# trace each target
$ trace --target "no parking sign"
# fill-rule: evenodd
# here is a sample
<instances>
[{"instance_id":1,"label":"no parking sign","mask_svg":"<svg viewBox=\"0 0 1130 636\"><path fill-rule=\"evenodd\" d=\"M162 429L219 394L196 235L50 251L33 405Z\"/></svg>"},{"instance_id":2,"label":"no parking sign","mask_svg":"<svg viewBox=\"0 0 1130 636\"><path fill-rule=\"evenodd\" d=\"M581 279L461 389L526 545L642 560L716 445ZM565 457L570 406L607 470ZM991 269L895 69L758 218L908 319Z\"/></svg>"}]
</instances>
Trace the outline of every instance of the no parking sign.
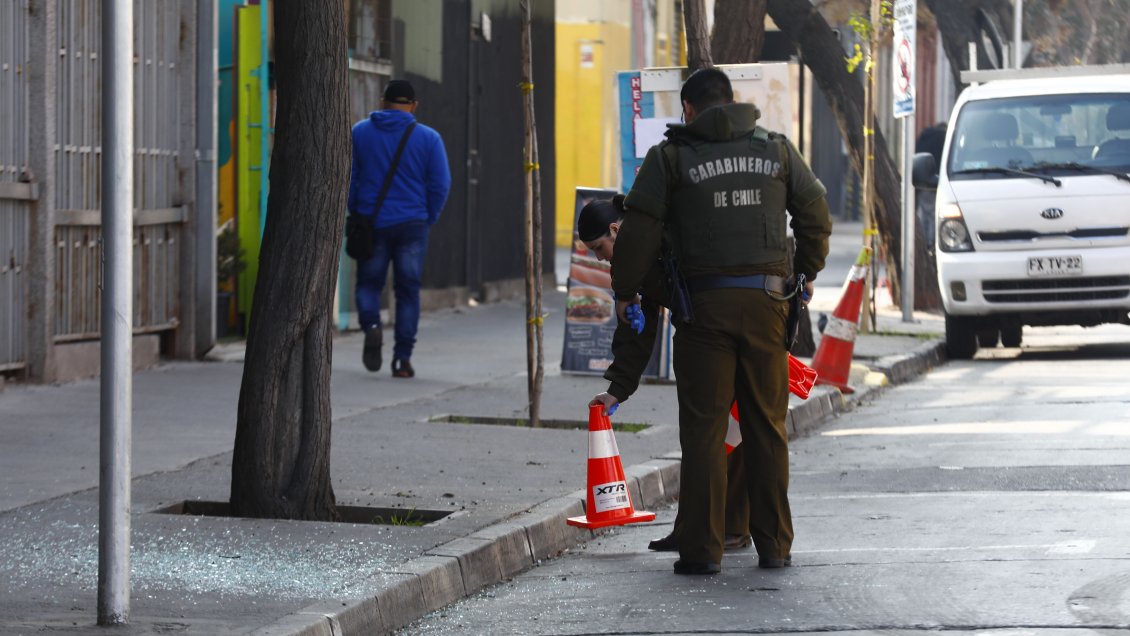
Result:
<instances>
[{"instance_id":1,"label":"no parking sign","mask_svg":"<svg viewBox=\"0 0 1130 636\"><path fill-rule=\"evenodd\" d=\"M893 7L894 13L894 46L892 59L893 75L893 111L896 118L911 115L915 110L915 68L916 30L916 0L895 0Z\"/></svg>"}]
</instances>

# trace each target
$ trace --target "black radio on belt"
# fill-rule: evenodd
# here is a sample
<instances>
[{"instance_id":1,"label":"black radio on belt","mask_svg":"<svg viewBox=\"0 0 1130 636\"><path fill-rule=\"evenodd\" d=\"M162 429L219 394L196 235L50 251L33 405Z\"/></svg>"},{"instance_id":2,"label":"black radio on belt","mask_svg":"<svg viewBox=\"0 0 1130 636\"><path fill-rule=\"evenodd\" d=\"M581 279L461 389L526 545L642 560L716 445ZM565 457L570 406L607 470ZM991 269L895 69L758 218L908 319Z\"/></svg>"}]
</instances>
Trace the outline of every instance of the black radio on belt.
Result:
<instances>
[{"instance_id":1,"label":"black radio on belt","mask_svg":"<svg viewBox=\"0 0 1130 636\"><path fill-rule=\"evenodd\" d=\"M795 278L796 285L789 299L789 312L786 325L785 338L785 349L790 352L795 345L799 334L799 329L801 312L805 310L805 306L802 301L806 290L806 275L802 273L798 273Z\"/></svg>"}]
</instances>

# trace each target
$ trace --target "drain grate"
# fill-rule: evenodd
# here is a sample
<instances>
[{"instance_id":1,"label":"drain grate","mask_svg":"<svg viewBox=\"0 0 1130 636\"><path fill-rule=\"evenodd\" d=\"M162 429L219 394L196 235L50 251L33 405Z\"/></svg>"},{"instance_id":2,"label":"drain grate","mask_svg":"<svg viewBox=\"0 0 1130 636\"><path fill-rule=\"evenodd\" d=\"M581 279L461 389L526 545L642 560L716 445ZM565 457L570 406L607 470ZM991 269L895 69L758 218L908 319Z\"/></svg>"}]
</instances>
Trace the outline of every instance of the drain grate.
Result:
<instances>
[{"instance_id":1,"label":"drain grate","mask_svg":"<svg viewBox=\"0 0 1130 636\"><path fill-rule=\"evenodd\" d=\"M411 508L391 508L337 505L337 509L341 517L339 521L343 523L412 526L424 526L440 520L452 514L452 511ZM235 517L231 512L229 502L198 500L187 500L153 511L159 514L187 515L215 517Z\"/></svg>"},{"instance_id":2,"label":"drain grate","mask_svg":"<svg viewBox=\"0 0 1130 636\"><path fill-rule=\"evenodd\" d=\"M447 423L530 427L529 420L525 418L447 414L430 417L428 421ZM578 430L588 430L588 422L579 420L540 419L540 428ZM612 427L615 431L633 433L643 431L651 426L647 424L626 422L612 422Z\"/></svg>"}]
</instances>

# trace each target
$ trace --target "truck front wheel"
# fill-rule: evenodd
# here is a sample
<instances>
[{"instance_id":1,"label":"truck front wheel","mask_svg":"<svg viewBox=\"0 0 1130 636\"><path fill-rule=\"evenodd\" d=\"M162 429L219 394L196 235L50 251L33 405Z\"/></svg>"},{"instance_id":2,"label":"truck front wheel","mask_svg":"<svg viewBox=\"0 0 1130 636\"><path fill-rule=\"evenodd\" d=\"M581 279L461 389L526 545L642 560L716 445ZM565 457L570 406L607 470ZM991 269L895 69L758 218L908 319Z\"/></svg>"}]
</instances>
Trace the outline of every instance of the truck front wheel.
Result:
<instances>
[{"instance_id":1,"label":"truck front wheel","mask_svg":"<svg viewBox=\"0 0 1130 636\"><path fill-rule=\"evenodd\" d=\"M949 359L960 360L972 359L978 348L976 324L974 317L947 315L945 317L946 347Z\"/></svg>"},{"instance_id":2,"label":"truck front wheel","mask_svg":"<svg viewBox=\"0 0 1130 636\"><path fill-rule=\"evenodd\" d=\"M987 329L983 328L976 331L979 348L994 348L1000 343L1001 333L994 326Z\"/></svg>"},{"instance_id":3,"label":"truck front wheel","mask_svg":"<svg viewBox=\"0 0 1130 636\"><path fill-rule=\"evenodd\" d=\"M1001 337L1001 342L1003 346L1013 348L1020 347L1022 340L1022 327L1019 323L1012 325L1006 325L1002 326L1000 331Z\"/></svg>"}]
</instances>

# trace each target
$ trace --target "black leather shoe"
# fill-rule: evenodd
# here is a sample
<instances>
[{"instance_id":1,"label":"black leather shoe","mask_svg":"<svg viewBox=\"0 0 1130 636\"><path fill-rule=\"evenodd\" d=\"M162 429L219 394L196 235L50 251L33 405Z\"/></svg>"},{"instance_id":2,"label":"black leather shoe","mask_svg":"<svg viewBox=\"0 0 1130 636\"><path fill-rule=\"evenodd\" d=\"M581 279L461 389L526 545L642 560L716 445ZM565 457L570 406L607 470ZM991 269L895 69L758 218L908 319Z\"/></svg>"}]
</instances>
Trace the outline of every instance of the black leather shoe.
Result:
<instances>
[{"instance_id":1,"label":"black leather shoe","mask_svg":"<svg viewBox=\"0 0 1130 636\"><path fill-rule=\"evenodd\" d=\"M736 535L726 534L724 540L724 550L729 551L742 549L750 547L752 543L751 536L747 534L743 535Z\"/></svg>"},{"instance_id":2,"label":"black leather shoe","mask_svg":"<svg viewBox=\"0 0 1130 636\"><path fill-rule=\"evenodd\" d=\"M678 551L678 546L673 533L672 533L662 538L651 541L648 545L648 550L659 551Z\"/></svg>"},{"instance_id":3,"label":"black leather shoe","mask_svg":"<svg viewBox=\"0 0 1130 636\"><path fill-rule=\"evenodd\" d=\"M786 556L783 558L778 558L760 557L758 561L758 567L766 569L774 569L787 567L791 567L791 554Z\"/></svg>"},{"instance_id":4,"label":"black leather shoe","mask_svg":"<svg viewBox=\"0 0 1130 636\"><path fill-rule=\"evenodd\" d=\"M692 562L681 560L677 560L674 564L674 573L681 575L711 575L721 573L721 568L720 564L714 563L706 563Z\"/></svg>"}]
</instances>

